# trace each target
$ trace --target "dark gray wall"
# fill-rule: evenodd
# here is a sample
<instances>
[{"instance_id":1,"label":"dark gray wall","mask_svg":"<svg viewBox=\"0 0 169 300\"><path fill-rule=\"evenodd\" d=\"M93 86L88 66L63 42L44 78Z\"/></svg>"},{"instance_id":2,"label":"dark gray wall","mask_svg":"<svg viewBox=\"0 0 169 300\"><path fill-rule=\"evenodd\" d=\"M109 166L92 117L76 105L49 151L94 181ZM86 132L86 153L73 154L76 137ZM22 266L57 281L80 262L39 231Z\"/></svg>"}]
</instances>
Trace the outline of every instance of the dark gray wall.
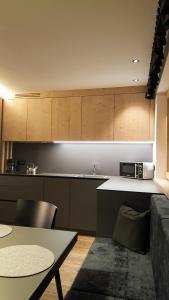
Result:
<instances>
[{"instance_id":1,"label":"dark gray wall","mask_svg":"<svg viewBox=\"0 0 169 300\"><path fill-rule=\"evenodd\" d=\"M96 164L97 174L119 175L119 161L153 161L153 144L143 143L101 143L97 144L87 143L70 143L72 144L66 143L59 144L49 143L14 143L13 152L13 157L16 159L25 159L26 163L33 162L39 166L39 172L46 172L69 173L92 173L93 164Z\"/></svg>"}]
</instances>

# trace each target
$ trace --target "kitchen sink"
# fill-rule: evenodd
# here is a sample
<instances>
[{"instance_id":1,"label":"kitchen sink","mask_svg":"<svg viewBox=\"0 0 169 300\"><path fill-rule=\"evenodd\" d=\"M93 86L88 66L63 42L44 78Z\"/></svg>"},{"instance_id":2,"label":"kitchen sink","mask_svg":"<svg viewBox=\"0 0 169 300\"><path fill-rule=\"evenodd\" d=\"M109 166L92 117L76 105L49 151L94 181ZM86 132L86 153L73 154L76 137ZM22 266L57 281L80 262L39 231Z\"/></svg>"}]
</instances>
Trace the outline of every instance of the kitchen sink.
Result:
<instances>
[{"instance_id":1,"label":"kitchen sink","mask_svg":"<svg viewBox=\"0 0 169 300\"><path fill-rule=\"evenodd\" d=\"M109 176L105 175L89 174L72 174L56 173L37 173L37 175L45 176L58 177L63 177L78 178L99 179L109 179Z\"/></svg>"},{"instance_id":2,"label":"kitchen sink","mask_svg":"<svg viewBox=\"0 0 169 300\"><path fill-rule=\"evenodd\" d=\"M91 174L77 174L75 175L74 176L74 177L79 178L89 178L104 179L108 179L109 177L105 175L101 175Z\"/></svg>"}]
</instances>

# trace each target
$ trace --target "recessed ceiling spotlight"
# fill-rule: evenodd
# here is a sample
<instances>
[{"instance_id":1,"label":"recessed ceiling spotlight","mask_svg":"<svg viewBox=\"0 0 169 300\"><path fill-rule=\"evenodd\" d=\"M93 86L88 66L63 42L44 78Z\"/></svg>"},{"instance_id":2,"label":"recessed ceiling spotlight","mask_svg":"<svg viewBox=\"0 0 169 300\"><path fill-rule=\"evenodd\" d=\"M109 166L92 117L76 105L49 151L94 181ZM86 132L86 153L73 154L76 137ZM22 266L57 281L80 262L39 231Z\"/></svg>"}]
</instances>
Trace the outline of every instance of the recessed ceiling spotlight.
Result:
<instances>
[{"instance_id":1,"label":"recessed ceiling spotlight","mask_svg":"<svg viewBox=\"0 0 169 300\"><path fill-rule=\"evenodd\" d=\"M139 82L139 79L134 79L131 81L135 82Z\"/></svg>"},{"instance_id":2,"label":"recessed ceiling spotlight","mask_svg":"<svg viewBox=\"0 0 169 300\"><path fill-rule=\"evenodd\" d=\"M132 63L134 63L135 64L140 62L140 60L138 59L132 59Z\"/></svg>"}]
</instances>

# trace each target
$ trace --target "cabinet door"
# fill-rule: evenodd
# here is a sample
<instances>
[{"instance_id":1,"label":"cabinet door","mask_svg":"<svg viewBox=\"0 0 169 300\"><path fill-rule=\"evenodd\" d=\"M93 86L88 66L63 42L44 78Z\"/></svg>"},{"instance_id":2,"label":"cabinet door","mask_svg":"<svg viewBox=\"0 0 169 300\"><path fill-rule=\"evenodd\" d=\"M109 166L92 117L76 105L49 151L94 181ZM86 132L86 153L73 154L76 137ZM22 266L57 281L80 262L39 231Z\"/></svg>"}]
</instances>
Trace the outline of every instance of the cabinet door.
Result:
<instances>
[{"instance_id":1,"label":"cabinet door","mask_svg":"<svg viewBox=\"0 0 169 300\"><path fill-rule=\"evenodd\" d=\"M109 141L113 140L114 120L114 95L106 95L104 96L91 96L83 97L82 100L82 139L85 140L105 140Z\"/></svg>"},{"instance_id":2,"label":"cabinet door","mask_svg":"<svg viewBox=\"0 0 169 300\"><path fill-rule=\"evenodd\" d=\"M115 96L115 108L114 131L114 139L117 141L145 141L150 140L150 101L144 98L144 94L140 93L135 94L121 94Z\"/></svg>"},{"instance_id":3,"label":"cabinet door","mask_svg":"<svg viewBox=\"0 0 169 300\"><path fill-rule=\"evenodd\" d=\"M69 179L57 178L47 178L45 179L44 180L44 201L48 201L54 204L58 207L58 211L56 217L56 226L63 228L69 228L70 219L69 196L69 191L70 181Z\"/></svg>"},{"instance_id":4,"label":"cabinet door","mask_svg":"<svg viewBox=\"0 0 169 300\"><path fill-rule=\"evenodd\" d=\"M80 140L81 138L81 97L70 97L68 98L56 98L52 100L52 140Z\"/></svg>"},{"instance_id":5,"label":"cabinet door","mask_svg":"<svg viewBox=\"0 0 169 300\"><path fill-rule=\"evenodd\" d=\"M37 178L22 176L2 176L4 175L0 176L0 222L5 223L11 223L11 225L14 221L15 216L16 206L17 199L34 200L43 200L43 178Z\"/></svg>"},{"instance_id":6,"label":"cabinet door","mask_svg":"<svg viewBox=\"0 0 169 300\"><path fill-rule=\"evenodd\" d=\"M3 117L2 112L3 114L3 101L1 97L0 100L0 132L2 132L2 122L3 118L1 117Z\"/></svg>"},{"instance_id":7,"label":"cabinet door","mask_svg":"<svg viewBox=\"0 0 169 300\"><path fill-rule=\"evenodd\" d=\"M96 188L104 182L104 181L100 180L88 179L73 179L72 181L71 179L70 200L70 228L72 229L86 231L96 231L96 211L97 193Z\"/></svg>"},{"instance_id":8,"label":"cabinet door","mask_svg":"<svg viewBox=\"0 0 169 300\"><path fill-rule=\"evenodd\" d=\"M0 200L0 223L10 224L14 224L15 215L16 209L16 201L10 201L4 200Z\"/></svg>"},{"instance_id":9,"label":"cabinet door","mask_svg":"<svg viewBox=\"0 0 169 300\"><path fill-rule=\"evenodd\" d=\"M28 102L28 109L27 130L27 140L30 141L50 141L51 139L51 99L29 99Z\"/></svg>"},{"instance_id":10,"label":"cabinet door","mask_svg":"<svg viewBox=\"0 0 169 300\"><path fill-rule=\"evenodd\" d=\"M9 200L25 199L26 200L43 200L43 178L34 177L18 176L2 176L4 175L0 176L0 199Z\"/></svg>"},{"instance_id":11,"label":"cabinet door","mask_svg":"<svg viewBox=\"0 0 169 300\"><path fill-rule=\"evenodd\" d=\"M17 100L4 101L3 104L3 123L2 140L5 141L26 141L26 133L27 113L27 100L21 99Z\"/></svg>"}]
</instances>

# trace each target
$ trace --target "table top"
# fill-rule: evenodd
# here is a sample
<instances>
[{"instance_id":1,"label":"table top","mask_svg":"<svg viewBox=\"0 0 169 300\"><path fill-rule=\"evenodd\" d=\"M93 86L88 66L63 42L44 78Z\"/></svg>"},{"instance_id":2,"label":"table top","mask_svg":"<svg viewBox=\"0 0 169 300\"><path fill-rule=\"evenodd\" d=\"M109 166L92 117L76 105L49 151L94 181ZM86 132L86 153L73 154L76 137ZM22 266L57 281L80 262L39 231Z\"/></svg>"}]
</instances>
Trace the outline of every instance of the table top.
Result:
<instances>
[{"instance_id":1,"label":"table top","mask_svg":"<svg viewBox=\"0 0 169 300\"><path fill-rule=\"evenodd\" d=\"M47 270L35 275L19 278L0 278L0 299L5 300L19 300L38 299L42 294L45 289L53 277L55 273L55 271L59 268L77 240L77 233L68 231L46 229L40 228L35 228L16 226L12 226L13 230L11 234L0 239L0 248L6 247L8 246L21 244L26 245L30 244L39 245L43 247L47 248L53 252L55 256L55 263Z\"/></svg>"}]
</instances>

